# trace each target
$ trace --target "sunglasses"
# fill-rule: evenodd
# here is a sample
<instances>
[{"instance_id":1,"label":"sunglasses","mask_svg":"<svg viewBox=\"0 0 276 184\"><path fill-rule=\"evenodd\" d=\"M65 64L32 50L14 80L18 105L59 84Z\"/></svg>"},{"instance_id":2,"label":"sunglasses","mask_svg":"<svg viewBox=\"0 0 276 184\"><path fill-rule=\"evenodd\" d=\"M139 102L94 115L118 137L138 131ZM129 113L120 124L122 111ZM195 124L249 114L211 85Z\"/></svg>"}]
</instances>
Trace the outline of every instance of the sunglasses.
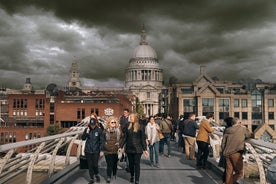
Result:
<instances>
[{"instance_id":1,"label":"sunglasses","mask_svg":"<svg viewBox=\"0 0 276 184\"><path fill-rule=\"evenodd\" d=\"M117 124L116 123L115 121L113 121L109 123L113 124Z\"/></svg>"}]
</instances>

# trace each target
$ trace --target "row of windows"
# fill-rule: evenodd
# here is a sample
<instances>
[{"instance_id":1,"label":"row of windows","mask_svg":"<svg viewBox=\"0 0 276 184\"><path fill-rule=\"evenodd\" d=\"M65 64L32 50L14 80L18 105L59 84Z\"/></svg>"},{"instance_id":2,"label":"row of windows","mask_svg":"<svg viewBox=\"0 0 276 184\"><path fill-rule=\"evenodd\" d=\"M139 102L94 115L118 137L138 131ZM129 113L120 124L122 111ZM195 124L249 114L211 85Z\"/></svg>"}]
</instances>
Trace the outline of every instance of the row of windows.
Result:
<instances>
[{"instance_id":1,"label":"row of windows","mask_svg":"<svg viewBox=\"0 0 276 184\"><path fill-rule=\"evenodd\" d=\"M229 116L229 99L219 99L219 119L224 119L224 118ZM203 98L202 101L202 107L203 115L205 115L209 112L214 112L214 99L210 98ZM184 116L186 112L187 113L196 112L196 108L195 101L194 99L184 99L183 102L184 112ZM261 109L257 107L253 107L252 109L251 116L252 119L259 120L263 119L263 115ZM240 117L240 112L234 112L234 116L246 120L248 119L248 112L241 112L241 116ZM268 112L268 119L270 120L274 120L274 112ZM247 99L241 99L242 105L242 107L247 107ZM240 100L238 99L234 99L234 106L239 108L239 104ZM269 98L268 103L270 107L274 106L274 100Z\"/></svg>"},{"instance_id":2,"label":"row of windows","mask_svg":"<svg viewBox=\"0 0 276 184\"><path fill-rule=\"evenodd\" d=\"M25 110L19 109L15 109L17 110L13 110L13 116L28 116L28 114L27 110L23 109ZM37 110L39 109L35 110L35 116L44 116L44 110Z\"/></svg>"},{"instance_id":3,"label":"row of windows","mask_svg":"<svg viewBox=\"0 0 276 184\"><path fill-rule=\"evenodd\" d=\"M86 115L85 110L84 108L78 108L77 111L77 119L83 119L86 117L85 113ZM91 108L90 113L91 114L92 113L96 113L98 117L99 113L99 109L97 108Z\"/></svg>"},{"instance_id":4,"label":"row of windows","mask_svg":"<svg viewBox=\"0 0 276 184\"><path fill-rule=\"evenodd\" d=\"M13 99L13 108L18 108L16 109L22 108L20 109L25 108L23 109L28 108L28 103L27 99ZM38 109L44 109L45 105L45 100L43 99L36 99L35 104L35 108Z\"/></svg>"},{"instance_id":5,"label":"row of windows","mask_svg":"<svg viewBox=\"0 0 276 184\"><path fill-rule=\"evenodd\" d=\"M16 142L16 133L14 132L1 132L0 139L0 144L4 144Z\"/></svg>"},{"instance_id":6,"label":"row of windows","mask_svg":"<svg viewBox=\"0 0 276 184\"><path fill-rule=\"evenodd\" d=\"M38 133L34 132L35 133L25 133L25 140L29 140L39 138L41 137L41 135L38 131Z\"/></svg>"},{"instance_id":7,"label":"row of windows","mask_svg":"<svg viewBox=\"0 0 276 184\"><path fill-rule=\"evenodd\" d=\"M234 99L234 107L240 107L240 101L241 103L241 107L248 107L248 103L247 99ZM214 99L212 98L202 98L202 106L208 106L213 107L214 105ZM219 107L225 107L230 106L230 102L229 99L219 99ZM193 99L184 99L183 102L184 106L195 106L195 100ZM262 101L261 101L258 99L252 99L252 107L258 107L262 106ZM274 99L268 99L268 107L274 107Z\"/></svg>"}]
</instances>

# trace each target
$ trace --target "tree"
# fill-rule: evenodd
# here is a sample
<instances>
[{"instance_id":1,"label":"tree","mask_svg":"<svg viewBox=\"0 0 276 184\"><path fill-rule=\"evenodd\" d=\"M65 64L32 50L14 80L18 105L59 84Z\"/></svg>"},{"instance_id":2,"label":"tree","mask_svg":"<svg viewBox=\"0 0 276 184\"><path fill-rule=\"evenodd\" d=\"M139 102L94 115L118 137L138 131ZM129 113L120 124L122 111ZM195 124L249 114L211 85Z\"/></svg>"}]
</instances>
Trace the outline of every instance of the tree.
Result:
<instances>
[{"instance_id":1,"label":"tree","mask_svg":"<svg viewBox=\"0 0 276 184\"><path fill-rule=\"evenodd\" d=\"M51 125L47 127L45 136L55 135L60 133L60 130L58 125Z\"/></svg>"},{"instance_id":2,"label":"tree","mask_svg":"<svg viewBox=\"0 0 276 184\"><path fill-rule=\"evenodd\" d=\"M142 103L141 105L137 96L136 101L136 107L137 115L138 113L140 117L143 117L144 115L144 111Z\"/></svg>"}]
</instances>

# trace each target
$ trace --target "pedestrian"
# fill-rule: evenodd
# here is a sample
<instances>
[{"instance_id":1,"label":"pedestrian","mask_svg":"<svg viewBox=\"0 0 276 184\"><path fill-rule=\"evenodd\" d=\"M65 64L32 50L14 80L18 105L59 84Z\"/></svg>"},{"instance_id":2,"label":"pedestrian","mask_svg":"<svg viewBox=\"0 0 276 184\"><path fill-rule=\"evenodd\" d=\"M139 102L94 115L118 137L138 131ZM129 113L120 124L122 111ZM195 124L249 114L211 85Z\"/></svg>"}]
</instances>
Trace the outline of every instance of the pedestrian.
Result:
<instances>
[{"instance_id":1,"label":"pedestrian","mask_svg":"<svg viewBox=\"0 0 276 184\"><path fill-rule=\"evenodd\" d=\"M188 119L184 121L183 131L184 137L185 150L186 158L190 160L196 160L195 154L195 150L196 138L197 129L199 129L199 127L195 120L196 116L194 113L190 113Z\"/></svg>"},{"instance_id":2,"label":"pedestrian","mask_svg":"<svg viewBox=\"0 0 276 184\"><path fill-rule=\"evenodd\" d=\"M166 114L164 114L163 117L164 118L162 122L161 120L160 127L160 129L162 133L164 136L163 140L160 143L160 147L159 151L162 156L164 155L164 144L166 144L168 148L168 153L167 157L171 157L171 146L170 142L171 140L172 124L170 116Z\"/></svg>"},{"instance_id":3,"label":"pedestrian","mask_svg":"<svg viewBox=\"0 0 276 184\"><path fill-rule=\"evenodd\" d=\"M213 115L212 113L208 113L206 116L206 119L203 119L200 124L196 140L198 146L197 159L196 157L197 163L196 165L198 169L202 168L205 169L206 167L207 160L209 155L209 146L210 142L209 135L210 133L214 132L215 129L210 126L210 124L213 120Z\"/></svg>"},{"instance_id":4,"label":"pedestrian","mask_svg":"<svg viewBox=\"0 0 276 184\"><path fill-rule=\"evenodd\" d=\"M184 126L184 122L185 118L184 120L184 115L180 115L177 125L178 137L178 147L181 152L182 150L182 153L185 153L185 149L183 135L184 135L183 132Z\"/></svg>"},{"instance_id":5,"label":"pedestrian","mask_svg":"<svg viewBox=\"0 0 276 184\"><path fill-rule=\"evenodd\" d=\"M138 113L131 113L129 117L129 125L127 131L126 131L121 143L120 142L120 147L119 151L121 151L125 144L125 151L127 155L129 161L130 177L130 181L132 184L135 180L135 184L139 184L140 172L140 163L142 154L144 153L145 157L148 157L147 147L146 143L145 128L141 125L139 123Z\"/></svg>"},{"instance_id":6,"label":"pedestrian","mask_svg":"<svg viewBox=\"0 0 276 184\"><path fill-rule=\"evenodd\" d=\"M123 113L121 117L120 115L119 121L120 127L122 134L121 138L123 138L125 134L127 131L129 124L129 109L125 108L123 111ZM126 172L129 172L129 162L127 156L127 154L124 158L126 166L125 164L125 168Z\"/></svg>"},{"instance_id":7,"label":"pedestrian","mask_svg":"<svg viewBox=\"0 0 276 184\"><path fill-rule=\"evenodd\" d=\"M121 129L120 131L118 120L114 117L110 117L108 120L105 131L104 132L105 144L104 149L105 157L107 165L107 171L106 169L107 175L107 183L110 183L112 174L113 174L114 179L116 179L117 170L118 156L119 143L121 136Z\"/></svg>"},{"instance_id":8,"label":"pedestrian","mask_svg":"<svg viewBox=\"0 0 276 184\"><path fill-rule=\"evenodd\" d=\"M225 133L223 137L221 146L224 157L225 155L226 161L226 173L225 184L231 184L235 183L240 179L243 177L243 158L242 156L244 152L245 148L245 140L251 137L251 134L249 130L244 126L242 126L238 118L234 118L234 120L233 125L225 130Z\"/></svg>"},{"instance_id":9,"label":"pedestrian","mask_svg":"<svg viewBox=\"0 0 276 184\"><path fill-rule=\"evenodd\" d=\"M129 123L129 109L125 108L123 111L123 113L121 117L120 115L119 121L120 127L122 131L122 134L124 134L127 130Z\"/></svg>"},{"instance_id":10,"label":"pedestrian","mask_svg":"<svg viewBox=\"0 0 276 184\"><path fill-rule=\"evenodd\" d=\"M149 147L150 160L150 164L152 167L154 166L158 168L159 168L159 140L160 142L159 136L160 128L158 124L154 122L156 121L155 120L153 116L150 116L149 119L149 121L145 129L145 134L146 134ZM154 163L154 159L155 157L155 161Z\"/></svg>"},{"instance_id":11,"label":"pedestrian","mask_svg":"<svg viewBox=\"0 0 276 184\"><path fill-rule=\"evenodd\" d=\"M221 150L220 155L220 159L218 165L218 166L223 168L224 169L222 177L223 183L225 183L226 175L226 160L224 155L223 157L223 153ZM225 128L223 132L223 136L224 135L227 128L231 127L234 123L234 118L232 117L228 117L224 119L225 124Z\"/></svg>"},{"instance_id":12,"label":"pedestrian","mask_svg":"<svg viewBox=\"0 0 276 184\"><path fill-rule=\"evenodd\" d=\"M98 126L98 120L95 118L91 118L88 126L84 131L82 135L82 140L86 140L85 148L84 152L87 159L89 172L90 177L90 181L89 184L93 184L95 182L94 179L94 175L96 178L96 182L100 182L100 179L98 165L99 158L103 156L104 154L103 149L104 151L104 140L103 133L102 129Z\"/></svg>"}]
</instances>

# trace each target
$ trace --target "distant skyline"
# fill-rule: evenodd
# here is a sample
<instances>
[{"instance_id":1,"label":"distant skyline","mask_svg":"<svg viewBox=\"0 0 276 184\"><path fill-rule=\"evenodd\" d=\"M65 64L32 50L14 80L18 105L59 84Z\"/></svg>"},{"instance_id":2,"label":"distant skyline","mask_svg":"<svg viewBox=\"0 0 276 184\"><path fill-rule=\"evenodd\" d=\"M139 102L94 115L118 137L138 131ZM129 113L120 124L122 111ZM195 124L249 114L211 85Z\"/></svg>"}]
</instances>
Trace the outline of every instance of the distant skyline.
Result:
<instances>
[{"instance_id":1,"label":"distant skyline","mask_svg":"<svg viewBox=\"0 0 276 184\"><path fill-rule=\"evenodd\" d=\"M34 88L46 88L47 84L54 83L62 87L67 86L72 60L76 57L79 65L82 85L87 86L124 86L125 70L135 48L139 45L141 28L144 23L149 44L157 53L160 64L164 71L164 78L167 83L168 78L174 76L180 81L190 82L196 79L200 70L200 65L205 65L207 74L211 77L215 76L222 80L253 79L260 79L265 82L276 82L276 3L272 0L243 0L223 1L219 0L205 1L199 0L187 1L177 0L173 1L155 0L150 1L102 0L83 0L79 1L69 0L48 1L40 0L33 1L29 0L22 1L18 0L0 0L0 86L22 89L26 78L30 78Z\"/></svg>"}]
</instances>

